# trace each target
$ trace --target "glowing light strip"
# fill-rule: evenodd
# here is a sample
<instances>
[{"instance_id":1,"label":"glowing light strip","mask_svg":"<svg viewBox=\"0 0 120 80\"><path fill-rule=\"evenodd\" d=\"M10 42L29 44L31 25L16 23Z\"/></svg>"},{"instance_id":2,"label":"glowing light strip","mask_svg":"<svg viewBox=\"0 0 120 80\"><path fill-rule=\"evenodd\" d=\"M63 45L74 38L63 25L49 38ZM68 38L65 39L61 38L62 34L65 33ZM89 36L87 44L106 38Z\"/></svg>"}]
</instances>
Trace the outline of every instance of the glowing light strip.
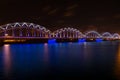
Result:
<instances>
[{"instance_id":1,"label":"glowing light strip","mask_svg":"<svg viewBox=\"0 0 120 80\"><path fill-rule=\"evenodd\" d=\"M38 29L38 32L40 29L40 34L43 35L41 34L46 34L55 36L55 34L57 38L58 35L62 37L68 36L66 37L71 37L76 38L74 37L84 38L88 36L89 37L93 36L91 37L101 38L105 38L103 37L108 38L114 38L118 37L120 40L120 35L117 33L112 34L108 32L102 33L104 34L99 34L98 32L93 30L94 31L89 31L84 34L81 33L83 32L81 32L77 29L69 27L62 28L57 30L52 33L51 32L51 31L42 26L31 23L23 22L21 23L17 22L15 23L11 23L4 25L3 24L0 28L2 32L2 29L5 33L8 29L9 31L9 28L12 28L14 30L13 28L20 27L22 29L23 26L28 27L30 27L28 29L31 27L35 29ZM91 35L92 36L89 35L90 33Z\"/></svg>"}]
</instances>

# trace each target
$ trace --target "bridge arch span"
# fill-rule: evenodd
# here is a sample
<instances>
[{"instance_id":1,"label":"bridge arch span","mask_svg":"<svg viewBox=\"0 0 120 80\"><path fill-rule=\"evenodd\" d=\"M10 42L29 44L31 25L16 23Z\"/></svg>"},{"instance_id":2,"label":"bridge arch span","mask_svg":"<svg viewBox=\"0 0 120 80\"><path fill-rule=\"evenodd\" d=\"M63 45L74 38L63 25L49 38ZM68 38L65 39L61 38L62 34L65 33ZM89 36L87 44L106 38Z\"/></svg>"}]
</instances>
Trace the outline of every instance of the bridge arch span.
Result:
<instances>
[{"instance_id":1,"label":"bridge arch span","mask_svg":"<svg viewBox=\"0 0 120 80\"><path fill-rule=\"evenodd\" d=\"M93 30L94 31L89 31L85 33L85 37L87 38L94 39L101 38L101 36L98 32Z\"/></svg>"},{"instance_id":2,"label":"bridge arch span","mask_svg":"<svg viewBox=\"0 0 120 80\"><path fill-rule=\"evenodd\" d=\"M82 32L81 32L77 29L68 27L66 28L62 28L53 32L55 38L83 38L84 34L83 36Z\"/></svg>"},{"instance_id":3,"label":"bridge arch span","mask_svg":"<svg viewBox=\"0 0 120 80\"><path fill-rule=\"evenodd\" d=\"M4 36L4 33L5 29L0 26L0 36Z\"/></svg>"},{"instance_id":4,"label":"bridge arch span","mask_svg":"<svg viewBox=\"0 0 120 80\"><path fill-rule=\"evenodd\" d=\"M50 30L49 30L42 26L36 24L23 22L24 23L20 23L16 22L17 23L12 23L1 26L1 27L4 31L3 30L4 35L0 35L0 36L4 36L6 33L8 36L19 37L41 37L46 38L50 37L50 32L51 34Z\"/></svg>"},{"instance_id":5,"label":"bridge arch span","mask_svg":"<svg viewBox=\"0 0 120 80\"><path fill-rule=\"evenodd\" d=\"M104 39L108 39L106 40L111 39L113 38L112 34L108 32L104 32L102 35L103 40Z\"/></svg>"},{"instance_id":6,"label":"bridge arch span","mask_svg":"<svg viewBox=\"0 0 120 80\"><path fill-rule=\"evenodd\" d=\"M120 35L117 33L115 33L112 35L113 39L120 39Z\"/></svg>"}]
</instances>

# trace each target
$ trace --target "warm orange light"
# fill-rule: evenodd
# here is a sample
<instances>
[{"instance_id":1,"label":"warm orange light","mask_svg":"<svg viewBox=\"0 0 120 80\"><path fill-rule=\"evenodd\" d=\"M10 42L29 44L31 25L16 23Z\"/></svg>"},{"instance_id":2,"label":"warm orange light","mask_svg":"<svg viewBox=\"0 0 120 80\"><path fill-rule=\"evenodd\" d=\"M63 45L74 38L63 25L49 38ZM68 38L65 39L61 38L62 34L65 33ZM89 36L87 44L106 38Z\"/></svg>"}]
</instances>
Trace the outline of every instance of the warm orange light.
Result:
<instances>
[{"instance_id":1,"label":"warm orange light","mask_svg":"<svg viewBox=\"0 0 120 80\"><path fill-rule=\"evenodd\" d=\"M5 75L6 76L8 77L10 73L11 67L11 59L10 46L9 44L5 44L4 47L4 63Z\"/></svg>"},{"instance_id":2,"label":"warm orange light","mask_svg":"<svg viewBox=\"0 0 120 80\"><path fill-rule=\"evenodd\" d=\"M94 39L89 39L92 40Z\"/></svg>"},{"instance_id":3,"label":"warm orange light","mask_svg":"<svg viewBox=\"0 0 120 80\"><path fill-rule=\"evenodd\" d=\"M27 40L16 40L12 39L14 40L4 40L4 42L25 42Z\"/></svg>"},{"instance_id":4,"label":"warm orange light","mask_svg":"<svg viewBox=\"0 0 120 80\"><path fill-rule=\"evenodd\" d=\"M119 45L118 53L116 57L116 61L115 68L115 74L118 80L120 80L120 47Z\"/></svg>"}]
</instances>

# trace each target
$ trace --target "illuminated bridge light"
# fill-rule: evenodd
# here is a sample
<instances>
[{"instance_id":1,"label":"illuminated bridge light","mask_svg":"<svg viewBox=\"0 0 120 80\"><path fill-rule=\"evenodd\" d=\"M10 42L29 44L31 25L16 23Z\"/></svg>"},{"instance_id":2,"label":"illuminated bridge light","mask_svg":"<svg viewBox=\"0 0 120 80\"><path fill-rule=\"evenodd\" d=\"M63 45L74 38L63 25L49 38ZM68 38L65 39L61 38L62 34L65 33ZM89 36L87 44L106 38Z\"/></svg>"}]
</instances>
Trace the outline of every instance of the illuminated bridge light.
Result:
<instances>
[{"instance_id":1,"label":"illuminated bridge light","mask_svg":"<svg viewBox=\"0 0 120 80\"><path fill-rule=\"evenodd\" d=\"M52 32L44 27L45 26L38 25L33 23L21 22L22 23L17 22L15 23L10 23L5 25L1 25L0 28L0 37L8 38L9 37L10 39L10 37L14 38L17 37L24 38L22 37L27 38L41 38L54 39L52 38L56 39L60 39L58 38L65 39L70 39L68 40L73 39L71 40L76 39L80 42L87 40L87 39L90 40L100 41L105 40L116 40L120 39L120 35L117 33L112 34L109 32L105 32L101 34L98 32L94 30L90 31L88 31L85 33L84 33L77 29L69 27L62 28L57 30L53 32ZM7 37L6 36L7 33Z\"/></svg>"},{"instance_id":2,"label":"illuminated bridge light","mask_svg":"<svg viewBox=\"0 0 120 80\"><path fill-rule=\"evenodd\" d=\"M83 37L83 34L78 30L73 28L67 27L69 28L63 28L56 31L54 31L54 33L56 36L56 38L76 38Z\"/></svg>"},{"instance_id":3,"label":"illuminated bridge light","mask_svg":"<svg viewBox=\"0 0 120 80\"><path fill-rule=\"evenodd\" d=\"M5 36L3 35L8 34L8 36L21 37L35 37L46 38L47 35L48 37L51 33L50 30L49 30L42 26L31 23L25 23L27 22L20 23L16 22L18 23L12 23L1 26L1 27L5 29L2 31L0 31L0 36Z\"/></svg>"},{"instance_id":4,"label":"illuminated bridge light","mask_svg":"<svg viewBox=\"0 0 120 80\"><path fill-rule=\"evenodd\" d=\"M104 32L102 35L103 40L104 39L108 39L106 40L112 39L112 34L108 32Z\"/></svg>"},{"instance_id":5,"label":"illuminated bridge light","mask_svg":"<svg viewBox=\"0 0 120 80\"><path fill-rule=\"evenodd\" d=\"M98 32L94 31L89 31L85 33L85 37L90 39L94 39L102 37L101 36Z\"/></svg>"},{"instance_id":6,"label":"illuminated bridge light","mask_svg":"<svg viewBox=\"0 0 120 80\"><path fill-rule=\"evenodd\" d=\"M112 37L115 39L120 39L120 35L118 33L114 33Z\"/></svg>"},{"instance_id":7,"label":"illuminated bridge light","mask_svg":"<svg viewBox=\"0 0 120 80\"><path fill-rule=\"evenodd\" d=\"M78 42L86 42L86 39L82 38L84 39L79 39Z\"/></svg>"},{"instance_id":8,"label":"illuminated bridge light","mask_svg":"<svg viewBox=\"0 0 120 80\"><path fill-rule=\"evenodd\" d=\"M49 38L48 43L56 43L56 39L50 39Z\"/></svg>"},{"instance_id":9,"label":"illuminated bridge light","mask_svg":"<svg viewBox=\"0 0 120 80\"><path fill-rule=\"evenodd\" d=\"M95 40L97 41L95 42L100 42L104 40L100 38L99 38Z\"/></svg>"}]
</instances>

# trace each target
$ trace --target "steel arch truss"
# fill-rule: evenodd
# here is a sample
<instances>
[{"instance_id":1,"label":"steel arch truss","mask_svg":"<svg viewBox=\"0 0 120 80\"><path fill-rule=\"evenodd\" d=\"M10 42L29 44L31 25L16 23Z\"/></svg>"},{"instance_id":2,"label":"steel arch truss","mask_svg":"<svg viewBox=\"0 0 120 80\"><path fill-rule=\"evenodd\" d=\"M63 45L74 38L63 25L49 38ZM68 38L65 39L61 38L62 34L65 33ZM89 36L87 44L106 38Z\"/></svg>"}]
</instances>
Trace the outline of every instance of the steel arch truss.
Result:
<instances>
[{"instance_id":1,"label":"steel arch truss","mask_svg":"<svg viewBox=\"0 0 120 80\"><path fill-rule=\"evenodd\" d=\"M113 39L120 39L120 35L117 33L115 33L112 35Z\"/></svg>"},{"instance_id":2,"label":"steel arch truss","mask_svg":"<svg viewBox=\"0 0 120 80\"><path fill-rule=\"evenodd\" d=\"M54 37L57 38L83 38L85 36L78 30L73 28L67 27L69 28L62 28L54 32L52 33L54 33Z\"/></svg>"},{"instance_id":3,"label":"steel arch truss","mask_svg":"<svg viewBox=\"0 0 120 80\"><path fill-rule=\"evenodd\" d=\"M0 36L4 36L6 33L8 36L19 37L38 37L45 38L49 38L51 33L50 30L46 29L46 28L39 25L33 24L34 23L29 23L23 22L25 23L13 23L1 26L0 31L0 33L2 33Z\"/></svg>"},{"instance_id":4,"label":"steel arch truss","mask_svg":"<svg viewBox=\"0 0 120 80\"><path fill-rule=\"evenodd\" d=\"M101 38L102 38L100 34L98 32L94 31L89 31L85 33L85 37L88 38L94 39Z\"/></svg>"},{"instance_id":5,"label":"steel arch truss","mask_svg":"<svg viewBox=\"0 0 120 80\"><path fill-rule=\"evenodd\" d=\"M104 32L102 35L102 38L105 39L112 39L113 38L112 34L108 32Z\"/></svg>"},{"instance_id":6,"label":"steel arch truss","mask_svg":"<svg viewBox=\"0 0 120 80\"><path fill-rule=\"evenodd\" d=\"M112 34L108 32L105 32L101 34L96 31L92 30L93 31L88 31L84 34L77 29L68 27L66 28L62 28L57 30L52 33L51 32L51 31L42 26L36 24L23 22L24 23L15 22L17 23L12 23L0 26L0 37L6 37L4 36L14 37L12 38L17 37L31 37L35 38L33 37L44 38L70 38L74 39L79 38L79 39L81 38L85 38L94 39L101 38L106 40L119 39L120 39L120 35L117 33Z\"/></svg>"}]
</instances>

